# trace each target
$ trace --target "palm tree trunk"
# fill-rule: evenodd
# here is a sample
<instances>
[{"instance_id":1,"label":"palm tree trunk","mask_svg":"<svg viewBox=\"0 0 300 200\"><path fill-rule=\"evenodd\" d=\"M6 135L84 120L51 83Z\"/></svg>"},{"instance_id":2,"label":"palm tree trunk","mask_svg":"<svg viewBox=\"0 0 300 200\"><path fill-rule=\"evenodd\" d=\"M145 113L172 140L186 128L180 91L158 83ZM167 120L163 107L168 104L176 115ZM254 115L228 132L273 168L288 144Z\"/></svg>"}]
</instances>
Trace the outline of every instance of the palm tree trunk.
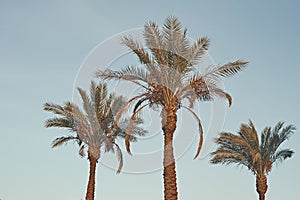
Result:
<instances>
[{"instance_id":1,"label":"palm tree trunk","mask_svg":"<svg viewBox=\"0 0 300 200\"><path fill-rule=\"evenodd\" d=\"M265 174L258 174L256 177L256 191L258 192L259 196L259 200L265 200L265 195L267 191L268 187L267 182L267 178Z\"/></svg>"},{"instance_id":2,"label":"palm tree trunk","mask_svg":"<svg viewBox=\"0 0 300 200\"><path fill-rule=\"evenodd\" d=\"M97 160L89 151L88 154L88 159L90 164L89 175L89 179L87 189L86 196L86 200L94 200L95 186L96 169L97 162L98 158Z\"/></svg>"},{"instance_id":3,"label":"palm tree trunk","mask_svg":"<svg viewBox=\"0 0 300 200\"><path fill-rule=\"evenodd\" d=\"M173 135L175 131L176 127L177 118L176 109L177 108L173 109L164 108L162 112L162 127L164 134L164 157L163 161L164 169L163 175L164 183L164 199L167 200L178 200L177 183L175 163L174 155L173 150Z\"/></svg>"}]
</instances>

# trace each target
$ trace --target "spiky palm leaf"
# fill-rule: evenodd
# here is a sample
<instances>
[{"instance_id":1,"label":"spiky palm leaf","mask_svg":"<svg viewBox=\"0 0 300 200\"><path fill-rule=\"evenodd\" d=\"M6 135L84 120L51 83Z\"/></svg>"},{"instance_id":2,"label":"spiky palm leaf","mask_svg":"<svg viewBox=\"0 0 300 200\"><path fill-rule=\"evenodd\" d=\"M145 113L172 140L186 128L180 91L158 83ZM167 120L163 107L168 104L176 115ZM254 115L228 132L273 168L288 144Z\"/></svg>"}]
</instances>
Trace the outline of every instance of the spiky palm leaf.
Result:
<instances>
[{"instance_id":1,"label":"spiky palm leaf","mask_svg":"<svg viewBox=\"0 0 300 200\"><path fill-rule=\"evenodd\" d=\"M120 163L117 172L120 172L123 163L121 151L115 142L115 137L125 137L126 127L129 123L125 121L118 126L115 126L114 121L117 114L124 104L125 100L122 96L116 96L113 94L108 94L107 85L103 83L96 84L93 80L90 85L90 95L88 96L85 90L78 88L78 91L81 97L83 104L83 112L76 104L69 102L67 102L61 105L50 103L45 103L43 109L47 111L51 112L61 117L56 117L46 120L45 125L46 128L53 127L67 128L71 132L76 134L73 136L64 136L56 138L52 143L52 147L58 147L72 140L78 143L79 147L79 155L83 157L85 154L85 150L90 148L97 149L100 153L100 147L105 146L105 151L114 151L115 148L118 148L117 152L117 157ZM146 132L135 124L133 135L144 135ZM136 141L135 136L131 136L131 141Z\"/></svg>"},{"instance_id":2,"label":"spiky palm leaf","mask_svg":"<svg viewBox=\"0 0 300 200\"><path fill-rule=\"evenodd\" d=\"M295 126L289 125L283 128L284 122L279 122L273 129L270 127L266 127L262 132L260 141L259 141L257 132L252 122L250 120L249 124L242 124L238 133L238 135L231 133L222 132L215 142L218 146L217 150L212 153L211 163L216 164L228 164L235 163L239 165L244 165L249 169L255 174L267 174L271 171L273 163L279 163L293 155L293 151L289 149L280 150L279 146L290 137L295 130Z\"/></svg>"},{"instance_id":3,"label":"spiky palm leaf","mask_svg":"<svg viewBox=\"0 0 300 200\"><path fill-rule=\"evenodd\" d=\"M283 128L284 122L279 122L273 129L270 127L266 127L262 132L260 141L259 141L257 132L251 120L248 125L244 124L241 125L240 130L237 135L232 133L227 133L223 132L215 141L218 146L217 150L211 153L212 157L211 162L213 164L235 164L245 166L256 175L256 190L259 195L259 200L264 200L268 188L267 179L267 175L272 169L273 163L279 164L284 160L291 157L294 152L289 149L279 149L279 147L284 141L288 139L295 130L294 125L289 125Z\"/></svg>"}]
</instances>

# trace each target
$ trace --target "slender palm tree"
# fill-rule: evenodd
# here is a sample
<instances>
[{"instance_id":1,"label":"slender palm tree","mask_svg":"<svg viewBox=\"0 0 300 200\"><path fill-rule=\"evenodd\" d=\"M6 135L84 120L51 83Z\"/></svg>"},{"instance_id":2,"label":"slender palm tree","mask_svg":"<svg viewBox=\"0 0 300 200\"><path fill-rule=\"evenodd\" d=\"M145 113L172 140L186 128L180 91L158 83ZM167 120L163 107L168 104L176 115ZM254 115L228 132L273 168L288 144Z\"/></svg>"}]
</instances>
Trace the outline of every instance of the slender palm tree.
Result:
<instances>
[{"instance_id":1,"label":"slender palm tree","mask_svg":"<svg viewBox=\"0 0 300 200\"><path fill-rule=\"evenodd\" d=\"M237 73L248 63L239 60L220 66L214 66L210 67L203 73L199 73L196 69L199 60L205 53L209 45L209 39L205 37L198 39L194 43L190 43L187 38L187 30L182 30L181 25L176 17L171 16L167 18L162 29L159 29L157 25L153 22L145 23L144 30L145 46L131 37L130 36L122 38L123 44L136 54L143 66L129 66L123 69L115 71L109 69L102 71L97 71L97 77L105 79L124 80L129 81L144 89L143 93L130 99L123 107L121 111L127 110L127 106L134 104L131 119L135 120L136 115L144 108L148 106L161 108L161 119L164 138L164 153L163 164L164 170L163 174L164 182L164 196L166 200L178 200L175 163L173 149L173 137L176 129L177 115L177 111L181 108L185 108L194 115L198 123L200 135L199 143L195 158L199 155L203 140L203 134L201 122L198 116L192 109L196 100L205 101L210 101L217 97L228 99L230 105L232 100L230 95L218 86L218 81L224 77L228 77ZM130 125L125 139L127 152L131 155L130 148ZM187 106L183 104L189 102Z\"/></svg>"},{"instance_id":2,"label":"slender palm tree","mask_svg":"<svg viewBox=\"0 0 300 200\"><path fill-rule=\"evenodd\" d=\"M63 136L55 139L52 144L52 147L57 147L67 143L67 142L72 141L76 142L79 146L79 155L84 157L87 148L87 156L90 166L89 177L86 195L86 200L94 200L96 166L100 158L102 148L104 148L105 153L111 151L116 153L119 163L117 174L121 171L123 165L123 161L121 149L115 141L116 137L125 137L126 128L129 124L129 120L123 120L118 127L113 126L116 114L122 106L125 101L123 97L108 93L106 84L100 82L97 86L94 82L91 82L90 91L90 97L87 95L85 90L78 88L80 94L83 102L83 111L75 104L71 102L67 102L62 106L57 104L49 103L45 103L43 107L45 111L48 111L60 116L48 119L45 123L45 127L58 127L65 128L74 133L74 135ZM142 121L136 121L134 124L134 128L133 133L141 135L145 134L145 131L137 126ZM130 139L132 141L136 139L133 135Z\"/></svg>"},{"instance_id":3,"label":"slender palm tree","mask_svg":"<svg viewBox=\"0 0 300 200\"><path fill-rule=\"evenodd\" d=\"M213 164L235 164L247 167L256 177L256 191L258 192L260 200L264 200L266 191L268 187L267 182L267 175L271 170L274 163L278 164L288 158L292 157L294 152L289 149L279 149L280 145L292 135L296 128L292 124L285 127L283 122L278 122L276 126L272 129L271 127L266 127L262 132L260 141L256 130L252 122L250 120L249 124L242 124L238 133L236 134L226 132L222 132L215 142L218 146L217 150L211 153L212 157L211 162Z\"/></svg>"}]
</instances>

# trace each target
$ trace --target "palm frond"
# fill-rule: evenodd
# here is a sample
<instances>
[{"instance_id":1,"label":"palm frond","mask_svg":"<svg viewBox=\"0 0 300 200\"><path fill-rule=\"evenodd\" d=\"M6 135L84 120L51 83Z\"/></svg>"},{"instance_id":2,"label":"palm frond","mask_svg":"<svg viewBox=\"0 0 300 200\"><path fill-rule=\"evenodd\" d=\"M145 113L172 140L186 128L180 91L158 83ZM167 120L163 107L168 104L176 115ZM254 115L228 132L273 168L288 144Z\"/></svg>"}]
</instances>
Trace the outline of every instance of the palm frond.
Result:
<instances>
[{"instance_id":1,"label":"palm frond","mask_svg":"<svg viewBox=\"0 0 300 200\"><path fill-rule=\"evenodd\" d=\"M223 98L227 100L228 100L229 106L230 107L232 103L232 99L231 95L226 92L218 86L218 85L215 81L211 79L207 79L199 74L195 74L195 75L188 79L187 84L185 85L176 92L176 95L183 99L186 98L190 101L190 107L193 107L195 100L197 99L201 101L212 101L216 98Z\"/></svg>"},{"instance_id":2,"label":"palm frond","mask_svg":"<svg viewBox=\"0 0 300 200\"><path fill-rule=\"evenodd\" d=\"M99 70L96 72L96 76L105 80L108 79L120 80L124 80L129 81L142 87L145 89L147 89L147 87L141 83L145 83L144 84L148 82L148 72L143 69L138 67L130 66L129 66L124 69L118 71L114 71L109 69L107 69L103 71Z\"/></svg>"},{"instance_id":3,"label":"palm frond","mask_svg":"<svg viewBox=\"0 0 300 200\"><path fill-rule=\"evenodd\" d=\"M181 39L181 25L179 21L176 17L172 16L169 16L165 21L163 28L163 38L164 48L168 53L172 52L175 53L175 51L174 51L176 47L175 45L177 42L177 41ZM169 59L170 61L170 56Z\"/></svg>"},{"instance_id":4,"label":"palm frond","mask_svg":"<svg viewBox=\"0 0 300 200\"><path fill-rule=\"evenodd\" d=\"M55 118L51 118L47 120L46 119L45 126L47 128L52 127L56 127L67 128L72 131L76 131L77 129L75 120L72 118L68 118L64 117L60 118L54 117Z\"/></svg>"},{"instance_id":5,"label":"palm frond","mask_svg":"<svg viewBox=\"0 0 300 200\"><path fill-rule=\"evenodd\" d=\"M272 157L276 152L280 145L292 135L296 129L294 125L289 125L284 128L283 127L284 123L282 122L278 122L274 128L272 130L271 136L267 143L268 147L267 149L269 157Z\"/></svg>"},{"instance_id":6,"label":"palm frond","mask_svg":"<svg viewBox=\"0 0 300 200\"><path fill-rule=\"evenodd\" d=\"M55 114L62 115L66 116L65 115L64 108L61 106L57 104L51 103L45 103L43 106L43 110L51 112Z\"/></svg>"},{"instance_id":7,"label":"palm frond","mask_svg":"<svg viewBox=\"0 0 300 200\"><path fill-rule=\"evenodd\" d=\"M139 107L144 101L148 100L148 97L145 97L141 99L134 105L133 113L137 112L136 111Z\"/></svg>"},{"instance_id":8,"label":"palm frond","mask_svg":"<svg viewBox=\"0 0 300 200\"><path fill-rule=\"evenodd\" d=\"M133 113L130 119L129 125L128 126L126 130L125 139L125 143L126 149L129 155L133 155L131 153L130 147L130 143L132 135L132 133L135 127L136 121L138 120L137 117L138 113L144 108L149 105L149 104L149 103L142 106Z\"/></svg>"},{"instance_id":9,"label":"palm frond","mask_svg":"<svg viewBox=\"0 0 300 200\"><path fill-rule=\"evenodd\" d=\"M185 106L181 106L191 112L197 121L198 125L199 133L199 137L200 135L199 139L197 151L193 159L196 159L199 155L202 148L203 142L203 129L201 121L199 117L191 108Z\"/></svg>"},{"instance_id":10,"label":"palm frond","mask_svg":"<svg viewBox=\"0 0 300 200\"><path fill-rule=\"evenodd\" d=\"M210 86L208 87L211 94L211 96L213 96L225 99L228 101L228 106L230 107L232 104L232 98L230 94L226 92L222 89L216 86L210 87Z\"/></svg>"},{"instance_id":11,"label":"palm frond","mask_svg":"<svg viewBox=\"0 0 300 200\"><path fill-rule=\"evenodd\" d=\"M115 151L117 156L118 162L119 160L119 164L116 174L117 172L117 174L121 172L123 165L123 157L121 149L118 144L114 143Z\"/></svg>"},{"instance_id":12,"label":"palm frond","mask_svg":"<svg viewBox=\"0 0 300 200\"><path fill-rule=\"evenodd\" d=\"M146 44L146 45L151 51L155 57L156 60L158 64L166 65L166 51L163 46L163 36L158 27L154 22L149 22L144 25L144 36Z\"/></svg>"},{"instance_id":13,"label":"palm frond","mask_svg":"<svg viewBox=\"0 0 300 200\"><path fill-rule=\"evenodd\" d=\"M188 64L186 65L190 66L197 65L199 60L204 54L208 48L209 44L209 38L207 37L203 37L198 39L197 40L191 47L186 57L188 61Z\"/></svg>"},{"instance_id":14,"label":"palm frond","mask_svg":"<svg viewBox=\"0 0 300 200\"><path fill-rule=\"evenodd\" d=\"M241 151L250 152L252 149L249 143L247 143L241 136L226 132L222 132L219 137L215 140L215 143L219 144L221 147L232 150L233 151Z\"/></svg>"},{"instance_id":15,"label":"palm frond","mask_svg":"<svg viewBox=\"0 0 300 200\"><path fill-rule=\"evenodd\" d=\"M61 136L63 137L59 137L55 139L52 143L52 148L60 146L67 143L68 142L72 140L76 141L77 143L79 139L78 137L70 136Z\"/></svg>"},{"instance_id":16,"label":"palm frond","mask_svg":"<svg viewBox=\"0 0 300 200\"><path fill-rule=\"evenodd\" d=\"M282 130L279 134L280 141L281 143L284 142L284 141L289 139L292 134L293 134L296 129L297 128L293 125L289 125L284 128Z\"/></svg>"},{"instance_id":17,"label":"palm frond","mask_svg":"<svg viewBox=\"0 0 300 200\"><path fill-rule=\"evenodd\" d=\"M90 99L94 106L97 107L95 106L96 98L95 100L97 91L97 86L95 82L93 81L91 81L90 86Z\"/></svg>"},{"instance_id":18,"label":"palm frond","mask_svg":"<svg viewBox=\"0 0 300 200\"><path fill-rule=\"evenodd\" d=\"M222 149L221 148L211 153L212 159L211 157L210 163L213 164L223 164L227 165L232 164L243 165L245 166L252 171L254 171L251 165L249 164L248 159L248 158L236 152L230 150Z\"/></svg>"},{"instance_id":19,"label":"palm frond","mask_svg":"<svg viewBox=\"0 0 300 200\"><path fill-rule=\"evenodd\" d=\"M115 96L113 101L112 104L111 108L113 116L116 116L117 114L125 103L126 101L126 99L122 96Z\"/></svg>"},{"instance_id":20,"label":"palm frond","mask_svg":"<svg viewBox=\"0 0 300 200\"><path fill-rule=\"evenodd\" d=\"M124 36L122 39L122 44L126 45L126 46L136 54L140 60L141 63L144 64L152 64L153 62L153 58L146 52L141 44L133 39L134 38Z\"/></svg>"},{"instance_id":21,"label":"palm frond","mask_svg":"<svg viewBox=\"0 0 300 200\"><path fill-rule=\"evenodd\" d=\"M221 77L229 77L236 74L246 67L248 62L243 61L239 60L238 60L234 62L230 62L219 67L213 68L208 68L204 76L209 77L213 79L217 79Z\"/></svg>"},{"instance_id":22,"label":"palm frond","mask_svg":"<svg viewBox=\"0 0 300 200\"><path fill-rule=\"evenodd\" d=\"M143 94L136 96L130 99L123 104L116 115L114 122L114 127L118 127L118 123L125 111L127 111L128 108L131 103L141 98L143 98L143 97L148 95L148 93L143 93Z\"/></svg>"},{"instance_id":23,"label":"palm frond","mask_svg":"<svg viewBox=\"0 0 300 200\"><path fill-rule=\"evenodd\" d=\"M83 106L85 111L87 115L91 122L93 120L95 113L95 111L94 106L86 92L86 91L79 87L77 89L81 97L83 102Z\"/></svg>"},{"instance_id":24,"label":"palm frond","mask_svg":"<svg viewBox=\"0 0 300 200\"><path fill-rule=\"evenodd\" d=\"M271 136L271 127L267 127L265 128L264 128L261 134L261 142L260 149L262 156L263 160L268 160L270 158L268 148L268 143L270 139L269 139Z\"/></svg>"},{"instance_id":25,"label":"palm frond","mask_svg":"<svg viewBox=\"0 0 300 200\"><path fill-rule=\"evenodd\" d=\"M85 157L86 153L85 155L85 150L86 146L83 144L82 144L79 149L79 154L81 157Z\"/></svg>"},{"instance_id":26,"label":"palm frond","mask_svg":"<svg viewBox=\"0 0 300 200\"><path fill-rule=\"evenodd\" d=\"M285 159L290 158L291 158L294 153L294 151L290 149L284 149L282 150L281 150L277 152L271 157L271 161L272 163L276 162L278 164L284 161Z\"/></svg>"},{"instance_id":27,"label":"palm frond","mask_svg":"<svg viewBox=\"0 0 300 200\"><path fill-rule=\"evenodd\" d=\"M249 124L242 124L240 128L240 131L238 132L241 137L242 138L250 145L253 150L258 152L260 151L259 147L259 143L257 133L254 126L252 122L250 120Z\"/></svg>"}]
</instances>

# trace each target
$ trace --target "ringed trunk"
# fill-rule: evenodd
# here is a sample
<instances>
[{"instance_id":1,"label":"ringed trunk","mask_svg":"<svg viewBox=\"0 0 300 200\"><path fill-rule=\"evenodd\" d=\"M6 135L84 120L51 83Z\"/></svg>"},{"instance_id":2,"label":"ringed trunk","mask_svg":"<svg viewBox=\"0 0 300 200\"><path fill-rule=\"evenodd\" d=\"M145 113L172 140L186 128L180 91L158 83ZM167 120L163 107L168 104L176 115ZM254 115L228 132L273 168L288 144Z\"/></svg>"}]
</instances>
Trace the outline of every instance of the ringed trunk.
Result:
<instances>
[{"instance_id":1,"label":"ringed trunk","mask_svg":"<svg viewBox=\"0 0 300 200\"><path fill-rule=\"evenodd\" d=\"M177 119L176 108L170 109L164 108L162 111L162 127L164 134L164 153L163 164L164 168L163 172L164 186L164 199L167 200L178 200L176 169L174 156L173 147L173 136L174 132L175 132Z\"/></svg>"},{"instance_id":2,"label":"ringed trunk","mask_svg":"<svg viewBox=\"0 0 300 200\"><path fill-rule=\"evenodd\" d=\"M256 190L259 195L259 200L265 200L265 195L267 191L268 187L267 182L267 178L265 174L258 174L256 177Z\"/></svg>"},{"instance_id":3,"label":"ringed trunk","mask_svg":"<svg viewBox=\"0 0 300 200\"><path fill-rule=\"evenodd\" d=\"M95 157L95 155L89 151L88 154L88 158L90 166L89 167L89 178L87 187L86 196L85 200L94 200L95 187L96 169L97 162L99 158Z\"/></svg>"}]
</instances>

